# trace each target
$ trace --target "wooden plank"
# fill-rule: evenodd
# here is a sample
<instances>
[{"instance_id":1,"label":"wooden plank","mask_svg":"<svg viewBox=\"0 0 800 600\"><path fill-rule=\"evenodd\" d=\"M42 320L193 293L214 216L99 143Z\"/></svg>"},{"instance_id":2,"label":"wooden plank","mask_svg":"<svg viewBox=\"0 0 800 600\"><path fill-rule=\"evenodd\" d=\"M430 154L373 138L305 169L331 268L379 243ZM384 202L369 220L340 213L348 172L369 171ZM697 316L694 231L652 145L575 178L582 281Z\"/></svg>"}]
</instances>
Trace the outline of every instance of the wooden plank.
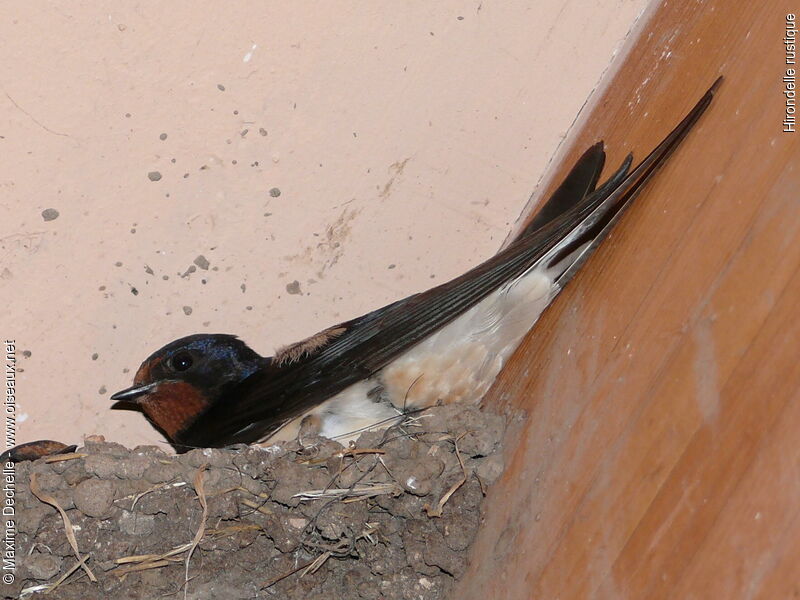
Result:
<instances>
[{"instance_id":1,"label":"wooden plank","mask_svg":"<svg viewBox=\"0 0 800 600\"><path fill-rule=\"evenodd\" d=\"M792 419L790 399L797 399L800 333L790 321L800 302L800 174L796 167L800 154L796 134L783 133L784 16L791 8L785 3L737 4L710 2L660 5L636 37L618 73L581 123L558 172L563 173L585 146L604 136L613 167L630 148L641 157L677 122L720 72L727 77L710 111L579 276L546 315L505 370L486 402L507 411L515 425L509 435L507 471L490 493L490 508L472 555L472 567L456 595L465 598L613 598L732 597L800 582L800 577L769 543L780 530L785 548L800 534L796 511L785 510L765 527L750 524L736 533L737 518L753 506L746 481L758 481L759 493L779 506L800 505L800 487L784 483L798 465L775 460L774 435L794 457L800 434L779 425ZM753 548L758 565L746 567L748 546Z\"/></svg>"},{"instance_id":2,"label":"wooden plank","mask_svg":"<svg viewBox=\"0 0 800 600\"><path fill-rule=\"evenodd\" d=\"M637 427L633 434L651 438L648 449L660 460L669 457L670 470L615 564L613 572L632 582L641 579L639 588L651 590L651 595L679 577L728 496L720 492L735 485L753 458L754 447L784 408L790 388L780 393L783 375L789 376L796 361L791 351L800 340L791 338L784 322L795 310L799 293L800 245L794 243L800 236L800 215L795 194L779 182L780 193L770 195L775 201L769 210L760 211L750 233L719 278L693 327L694 335L683 342L674 361L665 371L651 402L665 409L647 427ZM777 342L786 342L788 354L780 355ZM779 290L780 298L763 294L761 290ZM762 361L757 372L752 368L755 361ZM765 373L771 377L762 382Z\"/></svg>"},{"instance_id":3,"label":"wooden plank","mask_svg":"<svg viewBox=\"0 0 800 600\"><path fill-rule=\"evenodd\" d=\"M800 428L800 364L792 350L800 341L800 327L794 317L797 312L796 298L785 292L783 306L775 311L759 340L742 364L742 370L732 380L730 402L740 407L730 412L735 418L726 423L725 437L698 436L681 461L684 470L697 459L697 452L706 451L705 465L691 474L691 491L685 495L695 510L681 511L687 528L671 551L671 558L662 561L665 573L676 562L685 562L685 568L670 596L679 598L700 597L724 598L745 597L787 598L798 592L797 560L792 564L781 564L788 549L797 544L800 512L800 446L797 439ZM766 411L762 421L740 422L750 416L749 406L762 403L761 398L768 400L762 404L780 406L780 410ZM793 331L775 335L774 327L791 326ZM718 457L724 451L730 456L730 464L722 464ZM793 293L800 293L800 274L795 279ZM790 352L773 361L773 354L783 349ZM709 451L707 441L719 444L719 451ZM774 342L783 340L784 348L776 347ZM652 576L659 570L648 566ZM750 377L754 379L747 385L742 380ZM737 442L745 448L734 448Z\"/></svg>"}]
</instances>

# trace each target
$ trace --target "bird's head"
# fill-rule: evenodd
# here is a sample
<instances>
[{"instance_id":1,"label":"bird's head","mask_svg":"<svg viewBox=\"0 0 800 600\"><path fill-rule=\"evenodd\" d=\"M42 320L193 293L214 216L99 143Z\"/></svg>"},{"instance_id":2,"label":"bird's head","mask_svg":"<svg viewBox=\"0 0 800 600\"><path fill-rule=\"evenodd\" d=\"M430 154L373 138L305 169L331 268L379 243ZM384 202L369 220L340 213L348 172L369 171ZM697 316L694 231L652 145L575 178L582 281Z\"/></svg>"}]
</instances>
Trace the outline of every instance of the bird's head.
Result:
<instances>
[{"instance_id":1,"label":"bird's head","mask_svg":"<svg viewBox=\"0 0 800 600\"><path fill-rule=\"evenodd\" d=\"M223 396L234 386L243 381L268 362L235 336L224 334L197 334L178 339L156 351L141 364L134 378L134 385L111 395L112 400L136 405L172 442L176 439L176 435L192 424L196 418Z\"/></svg>"}]
</instances>

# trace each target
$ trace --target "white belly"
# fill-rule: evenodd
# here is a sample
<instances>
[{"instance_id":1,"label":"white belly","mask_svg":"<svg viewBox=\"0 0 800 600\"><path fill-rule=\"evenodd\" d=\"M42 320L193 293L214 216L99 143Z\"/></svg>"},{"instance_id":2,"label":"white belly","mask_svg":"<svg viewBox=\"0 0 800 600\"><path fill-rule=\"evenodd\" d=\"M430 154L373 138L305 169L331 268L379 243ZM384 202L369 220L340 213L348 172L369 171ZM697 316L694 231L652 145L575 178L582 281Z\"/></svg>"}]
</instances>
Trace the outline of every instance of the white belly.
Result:
<instances>
[{"instance_id":1,"label":"white belly","mask_svg":"<svg viewBox=\"0 0 800 600\"><path fill-rule=\"evenodd\" d=\"M479 402L491 385L505 363L554 296L552 281L544 272L535 270L496 291L458 318L409 350L383 369L382 378L388 396L398 409L415 409L442 403L463 402Z\"/></svg>"},{"instance_id":2,"label":"white belly","mask_svg":"<svg viewBox=\"0 0 800 600\"><path fill-rule=\"evenodd\" d=\"M270 438L269 442L292 439L297 435L301 420L310 414L319 419L319 434L344 442L356 438L364 429L390 425L406 410L424 408L440 403L467 402L478 403L488 390L503 366L558 291L545 271L533 270L494 292L456 319L402 354L370 379L356 383L288 424ZM384 389L377 400L367 394L379 385Z\"/></svg>"}]
</instances>

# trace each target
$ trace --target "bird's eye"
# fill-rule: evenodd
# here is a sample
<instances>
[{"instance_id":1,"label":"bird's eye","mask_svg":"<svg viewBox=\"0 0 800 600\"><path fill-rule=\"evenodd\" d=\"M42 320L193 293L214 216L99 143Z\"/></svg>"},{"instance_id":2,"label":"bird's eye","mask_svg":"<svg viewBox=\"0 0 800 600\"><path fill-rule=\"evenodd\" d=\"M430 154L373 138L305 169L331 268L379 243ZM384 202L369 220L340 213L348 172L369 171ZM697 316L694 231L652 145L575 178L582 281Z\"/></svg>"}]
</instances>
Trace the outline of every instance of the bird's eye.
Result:
<instances>
[{"instance_id":1,"label":"bird's eye","mask_svg":"<svg viewBox=\"0 0 800 600\"><path fill-rule=\"evenodd\" d=\"M187 352L179 352L172 357L170 361L172 368L176 371L182 372L188 370L192 366L193 362L191 355Z\"/></svg>"}]
</instances>

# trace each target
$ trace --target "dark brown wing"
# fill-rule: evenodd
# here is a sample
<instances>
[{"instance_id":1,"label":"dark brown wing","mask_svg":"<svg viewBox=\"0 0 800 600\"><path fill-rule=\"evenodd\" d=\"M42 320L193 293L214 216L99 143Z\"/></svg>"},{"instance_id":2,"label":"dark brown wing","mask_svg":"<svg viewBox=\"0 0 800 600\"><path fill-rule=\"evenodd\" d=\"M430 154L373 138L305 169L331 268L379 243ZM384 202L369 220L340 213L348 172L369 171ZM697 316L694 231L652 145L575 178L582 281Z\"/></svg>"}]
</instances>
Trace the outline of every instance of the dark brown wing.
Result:
<instances>
[{"instance_id":1,"label":"dark brown wing","mask_svg":"<svg viewBox=\"0 0 800 600\"><path fill-rule=\"evenodd\" d=\"M549 221L543 219L504 250L458 278L422 293L411 296L336 327L337 335L327 336L323 344L307 345L290 360L273 360L209 409L173 441L188 447L220 446L263 439L289 420L302 414L351 385L372 375L393 359L461 314L503 284L519 276L542 260L548 252L560 245L556 254L548 256L548 267L567 256L572 260L573 250L590 241L589 249L596 247L624 208L678 145L710 103L721 77L668 137L629 174L630 156L606 184L595 190L598 145L580 170L590 176L576 176L574 181L559 188L557 201L548 201ZM559 283L563 286L589 254L583 250L574 262L565 264ZM569 190L576 195L570 200L565 196Z\"/></svg>"},{"instance_id":2,"label":"dark brown wing","mask_svg":"<svg viewBox=\"0 0 800 600\"><path fill-rule=\"evenodd\" d=\"M33 461L44 457L74 452L78 447L75 445L68 445L52 440L39 440L37 441L21 444L7 450L0 455L0 464L4 464L8 461L14 462Z\"/></svg>"},{"instance_id":3,"label":"dark brown wing","mask_svg":"<svg viewBox=\"0 0 800 600\"><path fill-rule=\"evenodd\" d=\"M570 208L575 202L575 198L582 198L594 191L605 162L605 154L602 142L598 142L589 148L578 160L560 185L516 238L518 240L523 239Z\"/></svg>"}]
</instances>

